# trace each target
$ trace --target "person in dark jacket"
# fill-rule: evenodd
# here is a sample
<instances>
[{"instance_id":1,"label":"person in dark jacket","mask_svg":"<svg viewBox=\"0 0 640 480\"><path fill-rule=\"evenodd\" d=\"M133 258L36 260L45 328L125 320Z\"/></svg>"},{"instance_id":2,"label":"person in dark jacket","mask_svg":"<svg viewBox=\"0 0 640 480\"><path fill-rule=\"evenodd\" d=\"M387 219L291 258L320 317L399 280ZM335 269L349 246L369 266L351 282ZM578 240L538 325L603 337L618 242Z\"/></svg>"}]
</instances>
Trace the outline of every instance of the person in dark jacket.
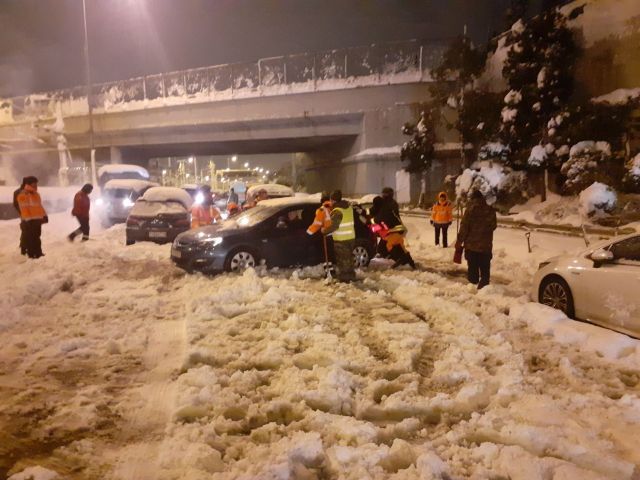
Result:
<instances>
[{"instance_id":1,"label":"person in dark jacket","mask_svg":"<svg viewBox=\"0 0 640 480\"><path fill-rule=\"evenodd\" d=\"M25 232L25 223L21 218L20 225L20 232L21 230L20 240L19 244L22 255L27 255L27 248ZM18 197L24 188L25 184L26 176L22 181L22 182L19 188L14 191L13 196L13 205L20 217L20 208L18 200Z\"/></svg>"},{"instance_id":2,"label":"person in dark jacket","mask_svg":"<svg viewBox=\"0 0 640 480\"><path fill-rule=\"evenodd\" d=\"M474 190L462 220L456 243L456 248L464 247L468 268L468 278L470 283L477 284L479 290L490 283L490 266L492 257L493 233L497 226L497 218L496 211L488 204L480 191Z\"/></svg>"},{"instance_id":3,"label":"person in dark jacket","mask_svg":"<svg viewBox=\"0 0 640 480\"><path fill-rule=\"evenodd\" d=\"M399 206L393 197L394 197L394 190L389 187L384 187L381 194L382 201L374 216L375 223L383 223L390 229L402 224L399 212Z\"/></svg>"},{"instance_id":4,"label":"person in dark jacket","mask_svg":"<svg viewBox=\"0 0 640 480\"><path fill-rule=\"evenodd\" d=\"M82 234L82 241L86 241L89 240L89 235L90 229L89 222L90 200L89 196L93 190L93 186L90 184L85 184L76 194L74 198L74 204L71 214L76 217L80 225L78 229L74 230L68 237L69 241L73 242L78 235Z\"/></svg>"}]
</instances>

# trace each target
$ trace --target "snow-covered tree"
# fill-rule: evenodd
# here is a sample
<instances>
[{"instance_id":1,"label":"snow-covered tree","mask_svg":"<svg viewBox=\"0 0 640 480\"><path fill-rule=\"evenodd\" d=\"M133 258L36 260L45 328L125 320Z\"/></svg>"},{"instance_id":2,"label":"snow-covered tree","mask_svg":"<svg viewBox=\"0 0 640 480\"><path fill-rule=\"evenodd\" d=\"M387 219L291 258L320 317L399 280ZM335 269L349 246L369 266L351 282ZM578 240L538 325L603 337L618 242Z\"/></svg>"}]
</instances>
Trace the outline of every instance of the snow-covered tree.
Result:
<instances>
[{"instance_id":1,"label":"snow-covered tree","mask_svg":"<svg viewBox=\"0 0 640 480\"><path fill-rule=\"evenodd\" d=\"M640 152L635 157L631 158L625 165L625 172L624 176L623 181L624 186L627 191L635 193L640 193Z\"/></svg>"},{"instance_id":2,"label":"snow-covered tree","mask_svg":"<svg viewBox=\"0 0 640 480\"><path fill-rule=\"evenodd\" d=\"M571 147L568 161L564 163L561 169L561 173L566 177L564 188L568 193L577 194L593 183L600 181L609 183L611 179L609 175L610 169L606 167L611 163L611 145L605 142L582 141Z\"/></svg>"},{"instance_id":3,"label":"snow-covered tree","mask_svg":"<svg viewBox=\"0 0 640 480\"><path fill-rule=\"evenodd\" d=\"M579 199L579 210L582 215L594 219L605 217L613 212L616 208L618 199L615 190L603 183L595 182L580 192Z\"/></svg>"},{"instance_id":4,"label":"snow-covered tree","mask_svg":"<svg viewBox=\"0 0 640 480\"><path fill-rule=\"evenodd\" d=\"M473 88L474 80L482 73L486 60L486 51L474 45L470 38L464 34L455 38L444 54L441 64L431 72L432 76L436 81L431 85L430 90L434 103L440 106L441 112L448 108L456 111L453 120L448 120L446 114L440 118L448 128L458 130L462 146L469 144L477 146L479 139L484 139L494 126L495 120L494 110L496 94L478 91ZM461 149L464 164L468 163L463 149Z\"/></svg>"},{"instance_id":5,"label":"snow-covered tree","mask_svg":"<svg viewBox=\"0 0 640 480\"><path fill-rule=\"evenodd\" d=\"M426 188L426 176L435 157L435 146L436 140L435 129L437 124L435 119L439 118L439 109L431 104L424 104L419 120L415 123L405 123L401 130L403 134L411 136L411 139L404 143L401 149L401 161L407 163L404 168L407 172L420 175L421 179L421 196L420 201L421 205L425 200Z\"/></svg>"},{"instance_id":6,"label":"snow-covered tree","mask_svg":"<svg viewBox=\"0 0 640 480\"><path fill-rule=\"evenodd\" d=\"M512 154L508 162L513 168L537 171L546 170L549 166L549 155L541 155L543 151L535 146L547 149L546 128L548 121L559 114L573 94L573 64L578 48L573 36L573 32L567 27L567 18L558 8L549 8L533 18L526 20L522 18L515 22L507 35L505 44L509 50L502 73L510 89L504 99L504 106L501 113L502 117L501 138L510 147ZM541 188L543 198L547 188Z\"/></svg>"}]
</instances>

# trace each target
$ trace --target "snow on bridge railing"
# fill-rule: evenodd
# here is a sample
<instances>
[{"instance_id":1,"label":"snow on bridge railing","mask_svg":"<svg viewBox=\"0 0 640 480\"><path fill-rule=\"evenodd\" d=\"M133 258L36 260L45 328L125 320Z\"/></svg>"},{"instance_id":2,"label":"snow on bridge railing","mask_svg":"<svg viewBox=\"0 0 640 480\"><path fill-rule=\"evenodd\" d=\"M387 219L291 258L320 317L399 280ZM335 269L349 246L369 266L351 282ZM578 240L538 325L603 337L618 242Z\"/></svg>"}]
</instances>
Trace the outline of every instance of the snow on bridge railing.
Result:
<instances>
[{"instance_id":1,"label":"snow on bridge railing","mask_svg":"<svg viewBox=\"0 0 640 480\"><path fill-rule=\"evenodd\" d=\"M440 60L445 48L445 43L420 44L416 41L410 41L341 49L317 53L306 53L267 58L251 63L219 65L166 73L94 85L92 89L92 102L95 112L118 111L219 100L349 88L361 86L401 83L430 80L429 72ZM63 117L88 114L86 87L75 88L0 100L0 124L54 117L59 101Z\"/></svg>"}]
</instances>

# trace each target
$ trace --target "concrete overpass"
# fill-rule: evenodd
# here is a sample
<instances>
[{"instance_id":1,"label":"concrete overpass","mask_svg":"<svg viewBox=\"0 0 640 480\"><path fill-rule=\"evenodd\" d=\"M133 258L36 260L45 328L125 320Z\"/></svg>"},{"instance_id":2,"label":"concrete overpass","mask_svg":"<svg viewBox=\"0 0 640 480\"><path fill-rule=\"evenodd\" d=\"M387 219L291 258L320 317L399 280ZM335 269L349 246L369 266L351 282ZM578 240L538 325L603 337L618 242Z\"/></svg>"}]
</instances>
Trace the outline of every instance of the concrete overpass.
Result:
<instances>
[{"instance_id":1,"label":"concrete overpass","mask_svg":"<svg viewBox=\"0 0 640 480\"><path fill-rule=\"evenodd\" d=\"M404 122L416 119L420 103L429 98L430 68L437 64L443 49L442 45L421 45L416 42L403 43L266 59L250 64L217 66L140 78L94 86L92 93L94 141L99 160L145 163L151 157L201 154L298 153L310 189L340 188L352 194L377 191L382 185L396 185L396 171L400 170L399 147L406 140L399 130ZM68 148L74 157L87 158L90 126L86 93L81 88L0 100L0 153L4 158L17 159L24 155L42 154L57 162L57 136L54 132L61 127Z\"/></svg>"}]
</instances>

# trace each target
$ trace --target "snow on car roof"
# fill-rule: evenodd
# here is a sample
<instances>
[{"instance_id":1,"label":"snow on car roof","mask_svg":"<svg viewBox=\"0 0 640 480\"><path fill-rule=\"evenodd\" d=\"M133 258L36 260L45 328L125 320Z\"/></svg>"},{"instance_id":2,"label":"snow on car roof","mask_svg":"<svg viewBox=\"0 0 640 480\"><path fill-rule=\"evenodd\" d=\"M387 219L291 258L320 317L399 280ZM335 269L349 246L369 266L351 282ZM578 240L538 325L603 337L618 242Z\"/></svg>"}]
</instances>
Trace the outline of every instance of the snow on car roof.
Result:
<instances>
[{"instance_id":1,"label":"snow on car roof","mask_svg":"<svg viewBox=\"0 0 640 480\"><path fill-rule=\"evenodd\" d=\"M110 180L105 184L104 189L130 189L139 192L149 187L159 186L157 183L144 180L134 179L114 179Z\"/></svg>"},{"instance_id":2,"label":"snow on car roof","mask_svg":"<svg viewBox=\"0 0 640 480\"><path fill-rule=\"evenodd\" d=\"M144 193L142 199L149 202L164 202L173 201L181 203L187 208L190 208L193 202L191 196L184 189L176 187L152 187Z\"/></svg>"},{"instance_id":3,"label":"snow on car roof","mask_svg":"<svg viewBox=\"0 0 640 480\"><path fill-rule=\"evenodd\" d=\"M266 190L268 195L273 196L293 196L294 192L292 188L285 185L275 184L258 184L252 186L248 188L247 193L249 196L253 195L262 189Z\"/></svg>"},{"instance_id":4,"label":"snow on car roof","mask_svg":"<svg viewBox=\"0 0 640 480\"><path fill-rule=\"evenodd\" d=\"M108 164L101 167L98 171L98 176L102 176L104 174L115 174L132 173L136 173L145 178L149 178L149 174L147 170L141 166L130 164Z\"/></svg>"},{"instance_id":5,"label":"snow on car roof","mask_svg":"<svg viewBox=\"0 0 640 480\"><path fill-rule=\"evenodd\" d=\"M281 207L290 205L301 204L319 204L319 197L311 196L307 197L288 197L278 198L263 200L258 203L259 206L274 206Z\"/></svg>"}]
</instances>

